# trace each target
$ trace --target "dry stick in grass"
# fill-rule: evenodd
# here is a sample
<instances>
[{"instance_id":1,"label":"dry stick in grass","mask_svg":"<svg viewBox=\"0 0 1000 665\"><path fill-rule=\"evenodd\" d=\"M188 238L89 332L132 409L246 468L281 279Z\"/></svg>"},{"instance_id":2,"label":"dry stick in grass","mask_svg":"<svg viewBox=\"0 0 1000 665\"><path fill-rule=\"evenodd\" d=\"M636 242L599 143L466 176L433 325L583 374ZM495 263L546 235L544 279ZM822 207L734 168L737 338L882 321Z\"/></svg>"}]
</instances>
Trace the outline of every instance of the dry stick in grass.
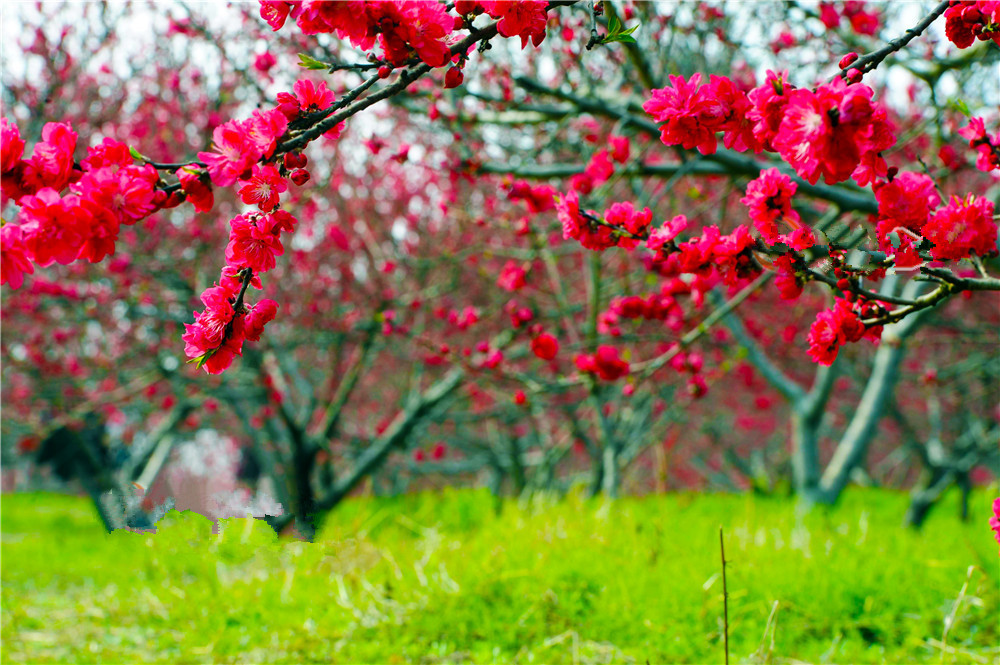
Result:
<instances>
[{"instance_id":1,"label":"dry stick in grass","mask_svg":"<svg viewBox=\"0 0 1000 665\"><path fill-rule=\"evenodd\" d=\"M775 600L769 615L759 647L750 657L752 662L757 662L770 663L774 648L776 624L775 620L777 611L779 606L779 601ZM770 643L766 655L764 652L766 641L770 634Z\"/></svg>"},{"instance_id":2,"label":"dry stick in grass","mask_svg":"<svg viewBox=\"0 0 1000 665\"><path fill-rule=\"evenodd\" d=\"M960 607L965 597L972 575L977 566L968 566L966 579L961 589L951 611L944 621L944 628L941 641L942 661L946 650L948 635L955 622Z\"/></svg>"},{"instance_id":3,"label":"dry stick in grass","mask_svg":"<svg viewBox=\"0 0 1000 665\"><path fill-rule=\"evenodd\" d=\"M724 548L723 528L720 524L719 532L720 550L720 555L722 567L723 598L724 604L724 644L725 664L729 665L728 632L728 592L726 578L726 562Z\"/></svg>"}]
</instances>

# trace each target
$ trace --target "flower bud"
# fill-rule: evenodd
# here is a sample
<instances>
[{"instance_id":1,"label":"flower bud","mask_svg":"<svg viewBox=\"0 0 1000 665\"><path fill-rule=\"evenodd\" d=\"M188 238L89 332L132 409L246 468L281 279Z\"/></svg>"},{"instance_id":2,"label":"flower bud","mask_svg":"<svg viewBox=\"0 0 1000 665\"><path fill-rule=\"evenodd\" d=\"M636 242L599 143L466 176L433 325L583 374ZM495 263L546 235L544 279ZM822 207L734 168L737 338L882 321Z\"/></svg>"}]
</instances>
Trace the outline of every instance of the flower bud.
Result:
<instances>
[{"instance_id":1,"label":"flower bud","mask_svg":"<svg viewBox=\"0 0 1000 665\"><path fill-rule=\"evenodd\" d=\"M463 82L464 78L463 72L458 67L452 66L447 72L445 76L444 87L447 89L455 88Z\"/></svg>"},{"instance_id":2,"label":"flower bud","mask_svg":"<svg viewBox=\"0 0 1000 665\"><path fill-rule=\"evenodd\" d=\"M283 160L285 168L291 171L296 169L300 169L305 167L308 161L305 155L299 152L291 152L285 154Z\"/></svg>"},{"instance_id":3,"label":"flower bud","mask_svg":"<svg viewBox=\"0 0 1000 665\"><path fill-rule=\"evenodd\" d=\"M839 69L844 69L856 61L859 56L857 52L851 52L842 57L838 65Z\"/></svg>"}]
</instances>

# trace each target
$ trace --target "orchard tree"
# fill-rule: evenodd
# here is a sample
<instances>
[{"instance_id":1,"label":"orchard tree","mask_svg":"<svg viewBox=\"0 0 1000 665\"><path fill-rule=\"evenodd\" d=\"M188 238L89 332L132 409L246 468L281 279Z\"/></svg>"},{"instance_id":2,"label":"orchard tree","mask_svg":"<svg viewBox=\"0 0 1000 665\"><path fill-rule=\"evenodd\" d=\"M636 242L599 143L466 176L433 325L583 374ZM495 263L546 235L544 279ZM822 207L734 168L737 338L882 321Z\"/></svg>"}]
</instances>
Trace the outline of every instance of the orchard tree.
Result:
<instances>
[{"instance_id":1,"label":"orchard tree","mask_svg":"<svg viewBox=\"0 0 1000 665\"><path fill-rule=\"evenodd\" d=\"M996 473L997 198L1000 8L995 2L946 2L927 7L821 2L816 10L783 3L439 2L278 2L233 7L49 5L19 12L21 51L3 63L2 252L5 455L51 453L55 431L110 527L143 523L145 493L184 431L212 428L235 435L286 511L270 522L311 536L322 516L367 479L386 492L441 475L488 476L496 492L566 491L582 473L591 493L617 494L629 468L635 485L770 489L786 465L794 490L809 502L834 502L850 481L914 483L913 473L888 474L916 459L927 473L910 514L914 523L951 483L967 489L985 463ZM126 37L137 24L158 35L137 45ZM954 370L944 365L978 355L984 361Z\"/></svg>"}]
</instances>

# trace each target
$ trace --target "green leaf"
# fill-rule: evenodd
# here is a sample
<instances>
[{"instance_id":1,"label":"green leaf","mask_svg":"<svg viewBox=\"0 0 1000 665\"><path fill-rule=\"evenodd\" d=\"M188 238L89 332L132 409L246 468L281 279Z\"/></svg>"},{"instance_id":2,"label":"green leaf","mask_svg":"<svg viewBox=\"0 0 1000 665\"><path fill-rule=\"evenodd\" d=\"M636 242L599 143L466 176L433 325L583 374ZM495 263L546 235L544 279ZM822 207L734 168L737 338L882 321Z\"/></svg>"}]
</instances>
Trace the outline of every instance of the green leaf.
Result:
<instances>
[{"instance_id":1,"label":"green leaf","mask_svg":"<svg viewBox=\"0 0 1000 665\"><path fill-rule=\"evenodd\" d=\"M320 70L327 69L330 65L303 53L299 53L299 66L311 70Z\"/></svg>"},{"instance_id":2,"label":"green leaf","mask_svg":"<svg viewBox=\"0 0 1000 665\"><path fill-rule=\"evenodd\" d=\"M132 157L138 160L149 161L148 158L143 155L134 148L130 146L129 151Z\"/></svg>"},{"instance_id":3,"label":"green leaf","mask_svg":"<svg viewBox=\"0 0 1000 665\"><path fill-rule=\"evenodd\" d=\"M970 117L971 115L970 109L965 101L954 96L953 98L949 99L947 103L948 107L961 113L966 117Z\"/></svg>"},{"instance_id":4,"label":"green leaf","mask_svg":"<svg viewBox=\"0 0 1000 665\"><path fill-rule=\"evenodd\" d=\"M602 44L607 44L615 42L637 44L636 40L631 36L638 28L640 23L628 29L622 29L625 27L618 21L617 17L612 16L609 20L608 27L608 32L601 41Z\"/></svg>"},{"instance_id":5,"label":"green leaf","mask_svg":"<svg viewBox=\"0 0 1000 665\"><path fill-rule=\"evenodd\" d=\"M200 356L187 360L186 364L194 363L196 368L200 370L205 363L218 349L212 349Z\"/></svg>"},{"instance_id":6,"label":"green leaf","mask_svg":"<svg viewBox=\"0 0 1000 665\"><path fill-rule=\"evenodd\" d=\"M623 33L612 38L608 38L604 40L604 43L619 42L624 43L637 44L636 40L628 34Z\"/></svg>"}]
</instances>

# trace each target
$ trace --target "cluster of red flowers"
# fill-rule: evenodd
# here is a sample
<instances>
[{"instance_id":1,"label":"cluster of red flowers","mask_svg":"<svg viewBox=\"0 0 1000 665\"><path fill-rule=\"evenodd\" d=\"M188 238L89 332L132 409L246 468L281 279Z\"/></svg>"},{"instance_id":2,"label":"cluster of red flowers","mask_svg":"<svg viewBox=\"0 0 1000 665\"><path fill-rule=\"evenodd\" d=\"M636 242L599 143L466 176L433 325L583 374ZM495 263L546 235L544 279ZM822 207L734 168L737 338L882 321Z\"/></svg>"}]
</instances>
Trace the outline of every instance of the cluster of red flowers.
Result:
<instances>
[{"instance_id":1,"label":"cluster of red flowers","mask_svg":"<svg viewBox=\"0 0 1000 665\"><path fill-rule=\"evenodd\" d=\"M661 141L667 145L680 145L687 149L696 148L704 154L713 154L717 148L716 132L723 132L726 147L739 151L775 150L805 179L814 184L822 176L825 182L832 184L853 177L862 186L887 173L880 153L894 144L895 138L884 107L871 101L872 89L860 83L845 83L841 78L812 90L798 89L787 82L787 73L768 72L767 82L749 91L742 91L731 79L712 75L708 84L700 85L701 74L694 74L688 82L682 76L670 76L672 86L654 91L643 107L661 126Z\"/></svg>"},{"instance_id":2,"label":"cluster of red flowers","mask_svg":"<svg viewBox=\"0 0 1000 665\"><path fill-rule=\"evenodd\" d=\"M895 255L897 267L911 267L920 264L920 259L915 249L919 242L923 228L930 216L931 211L941 202L933 180L927 175L908 172L901 172L888 182L877 184L874 189L879 206L879 217L876 228L876 233L880 248L888 254Z\"/></svg>"},{"instance_id":3,"label":"cluster of red flowers","mask_svg":"<svg viewBox=\"0 0 1000 665\"><path fill-rule=\"evenodd\" d=\"M760 176L748 183L745 197L740 201L747 206L750 218L766 243L772 246L778 243L783 243L795 250L801 251L807 249L815 244L815 239L809 227L801 224L799 215L791 206L791 200L797 189L797 184L788 176L779 172L776 167L761 172ZM790 234L780 234L778 223L784 222L791 230Z\"/></svg>"},{"instance_id":4,"label":"cluster of red flowers","mask_svg":"<svg viewBox=\"0 0 1000 665\"><path fill-rule=\"evenodd\" d=\"M812 324L808 335L809 355L816 362L828 366L833 363L841 346L847 342L856 342L865 337L877 343L881 337L881 326L866 328L855 309L858 303L852 303L845 299L837 299L833 308L820 312Z\"/></svg>"},{"instance_id":5,"label":"cluster of red flowers","mask_svg":"<svg viewBox=\"0 0 1000 665\"><path fill-rule=\"evenodd\" d=\"M650 99L644 103L643 109L661 124L661 141L666 145L680 145L686 149L697 149L703 154L713 154L717 149L716 132L724 131L724 144L728 147L740 151L752 150L757 154L764 148L753 132L753 124L749 122L748 115L752 107L746 93L728 78L712 75L708 83L700 86L701 74L696 73L687 81L681 76L670 76L671 87L654 90Z\"/></svg>"},{"instance_id":6,"label":"cluster of red flowers","mask_svg":"<svg viewBox=\"0 0 1000 665\"><path fill-rule=\"evenodd\" d=\"M29 159L23 159L24 144L17 126L3 118L2 123L2 155L0 159L3 202L12 200L21 207L16 224L5 224L1 234L0 284L21 287L26 273L33 273L34 265L45 266L55 262L65 265L81 258L95 263L114 253L121 224L132 225L167 204L167 195L156 187L160 180L155 169L147 165L136 165L128 146L108 139L88 150L78 168L73 161L78 136L67 123L47 123L42 130L42 137Z\"/></svg>"},{"instance_id":7,"label":"cluster of red flowers","mask_svg":"<svg viewBox=\"0 0 1000 665\"><path fill-rule=\"evenodd\" d=\"M599 345L593 354L580 354L576 356L575 363L578 369L582 372L596 375L606 381L615 381L629 373L630 369L629 363L621 358L619 350L615 347L610 345Z\"/></svg>"},{"instance_id":8,"label":"cluster of red flowers","mask_svg":"<svg viewBox=\"0 0 1000 665\"><path fill-rule=\"evenodd\" d=\"M241 355L244 341L258 341L265 325L275 317L278 306L273 300L264 299L251 308L243 303L247 287L263 288L258 275L274 268L276 261L275 257L284 253L280 238L282 231L293 231L296 219L289 213L281 209L271 212L250 212L231 219L230 241L226 249L227 266L223 269L219 282L204 291L201 297L205 310L194 313L195 323L185 325L184 341L186 355L209 373L219 374L230 366L235 356Z\"/></svg>"},{"instance_id":9,"label":"cluster of red flowers","mask_svg":"<svg viewBox=\"0 0 1000 665\"><path fill-rule=\"evenodd\" d=\"M526 286L526 281L527 271L519 264L514 261L508 261L503 267L497 280L497 286L505 291L515 292L520 290Z\"/></svg>"},{"instance_id":10,"label":"cluster of red flowers","mask_svg":"<svg viewBox=\"0 0 1000 665\"><path fill-rule=\"evenodd\" d=\"M986 131L984 118L971 118L969 124L958 132L960 136L969 140L969 147L977 151L978 156L976 165L979 170L986 172L993 170L1000 170L1000 133L995 134L991 137Z\"/></svg>"},{"instance_id":11,"label":"cluster of red flowers","mask_svg":"<svg viewBox=\"0 0 1000 665\"><path fill-rule=\"evenodd\" d=\"M636 210L631 202L616 202L606 210L602 219L592 211L580 211L579 206L579 197L576 191L560 198L556 206L558 217L562 225L564 238L577 240L586 248L599 251L618 246L631 250L648 237L648 229L652 220L652 211L647 207L640 211Z\"/></svg>"},{"instance_id":12,"label":"cluster of red flowers","mask_svg":"<svg viewBox=\"0 0 1000 665\"><path fill-rule=\"evenodd\" d=\"M991 517L989 521L989 525L994 532L995 538L999 544L1000 542L1000 496L993 501L992 508L993 515Z\"/></svg>"},{"instance_id":13,"label":"cluster of red flowers","mask_svg":"<svg viewBox=\"0 0 1000 665\"><path fill-rule=\"evenodd\" d=\"M947 38L960 48L967 48L977 39L983 41L991 40L1000 46L1000 3L996 0L952 0L951 4L945 12L946 24L945 28Z\"/></svg>"},{"instance_id":14,"label":"cluster of red flowers","mask_svg":"<svg viewBox=\"0 0 1000 665\"><path fill-rule=\"evenodd\" d=\"M913 267L923 263L916 249L924 237L932 243L930 254L934 259L953 260L967 258L973 253L984 256L996 253L997 226L992 218L994 206L990 200L969 194L964 200L954 196L947 205L934 212L941 201L933 180L927 175L902 171L889 182L877 184L875 191L879 206L879 218L876 230L881 249L894 256L897 268Z\"/></svg>"},{"instance_id":15,"label":"cluster of red flowers","mask_svg":"<svg viewBox=\"0 0 1000 665\"><path fill-rule=\"evenodd\" d=\"M727 285L736 285L742 280L752 279L760 273L760 267L751 255L755 242L747 226L741 225L728 235L723 235L717 226L706 226L700 235L676 244L676 251L669 254L665 259L668 264L675 260L678 272L709 278L715 271Z\"/></svg>"},{"instance_id":16,"label":"cluster of red flowers","mask_svg":"<svg viewBox=\"0 0 1000 665\"><path fill-rule=\"evenodd\" d=\"M881 22L878 13L874 11L868 11L865 3L858 0L846 0L842 3L821 2L819 6L821 20L828 29L836 29L840 24L842 17L846 18L854 31L860 34L871 36L875 35Z\"/></svg>"},{"instance_id":17,"label":"cluster of red flowers","mask_svg":"<svg viewBox=\"0 0 1000 665\"><path fill-rule=\"evenodd\" d=\"M255 110L250 118L242 121L235 119L218 126L213 132L213 152L198 152L199 157L206 164L211 180L216 186L225 187L234 184L236 180L250 173L253 165L262 159L272 156L278 140L288 128L288 118L279 108L266 111Z\"/></svg>"},{"instance_id":18,"label":"cluster of red flowers","mask_svg":"<svg viewBox=\"0 0 1000 665\"><path fill-rule=\"evenodd\" d=\"M531 348L534 355L543 360L550 361L554 359L558 352L559 348L559 343L557 338L551 334L546 332L540 332L531 340Z\"/></svg>"},{"instance_id":19,"label":"cluster of red flowers","mask_svg":"<svg viewBox=\"0 0 1000 665\"><path fill-rule=\"evenodd\" d=\"M932 257L941 260L956 260L969 257L973 253L983 256L997 253L997 224L993 221L994 203L984 197L969 194L964 200L953 196L946 206L937 211L924 227L924 236L934 245L930 251Z\"/></svg>"},{"instance_id":20,"label":"cluster of red flowers","mask_svg":"<svg viewBox=\"0 0 1000 665\"><path fill-rule=\"evenodd\" d=\"M607 309L598 316L598 330L602 334L618 337L623 333L619 325L622 320L637 319L664 321L669 329L678 332L684 324L684 311L676 297L680 293L690 293L690 286L680 280L671 280L663 283L660 292L642 296L635 295L612 298ZM680 290L676 289L679 284Z\"/></svg>"},{"instance_id":21,"label":"cluster of red flowers","mask_svg":"<svg viewBox=\"0 0 1000 665\"><path fill-rule=\"evenodd\" d=\"M207 174L216 186L227 186L238 182L240 200L258 210L238 215L230 221L230 238L225 252L227 264L218 283L201 294L205 309L195 313L195 323L187 324L184 337L186 355L211 374L220 373L230 366L235 356L241 355L243 341L258 341L265 325L275 317L278 304L265 298L252 308L243 302L248 285L261 288L260 275L274 268L277 257L285 252L280 238L283 232L293 232L297 221L293 215L278 208L281 194L288 189L286 176L299 186L308 181L307 158L301 153L286 152L280 163L272 158L278 142L291 124L303 115L325 111L334 105L335 97L325 84L303 79L294 83L292 92L278 93L276 109L257 111L246 121L234 120L217 127L213 135L215 151L198 153L207 165ZM177 170L182 189L198 210L211 209L211 187L205 180L206 173L193 165ZM343 128L342 122L324 134L327 138L338 138ZM392 331L391 321L387 319L386 326Z\"/></svg>"},{"instance_id":22,"label":"cluster of red flowers","mask_svg":"<svg viewBox=\"0 0 1000 665\"><path fill-rule=\"evenodd\" d=\"M452 33L465 27L475 15L485 13L498 21L497 30L503 37L520 37L523 49L530 40L536 47L545 38L547 2L543 0L458 0L453 7L457 15L450 14L448 6L436 0L352 0L340 2L321 0L303 0L299 2L285 2L281 0L260 0L260 15L275 30L279 30L290 15L305 34L332 33L367 52L377 44L382 48L381 59L393 68L405 65L414 55L431 67L442 67L454 58L450 47L456 40Z\"/></svg>"}]
</instances>

